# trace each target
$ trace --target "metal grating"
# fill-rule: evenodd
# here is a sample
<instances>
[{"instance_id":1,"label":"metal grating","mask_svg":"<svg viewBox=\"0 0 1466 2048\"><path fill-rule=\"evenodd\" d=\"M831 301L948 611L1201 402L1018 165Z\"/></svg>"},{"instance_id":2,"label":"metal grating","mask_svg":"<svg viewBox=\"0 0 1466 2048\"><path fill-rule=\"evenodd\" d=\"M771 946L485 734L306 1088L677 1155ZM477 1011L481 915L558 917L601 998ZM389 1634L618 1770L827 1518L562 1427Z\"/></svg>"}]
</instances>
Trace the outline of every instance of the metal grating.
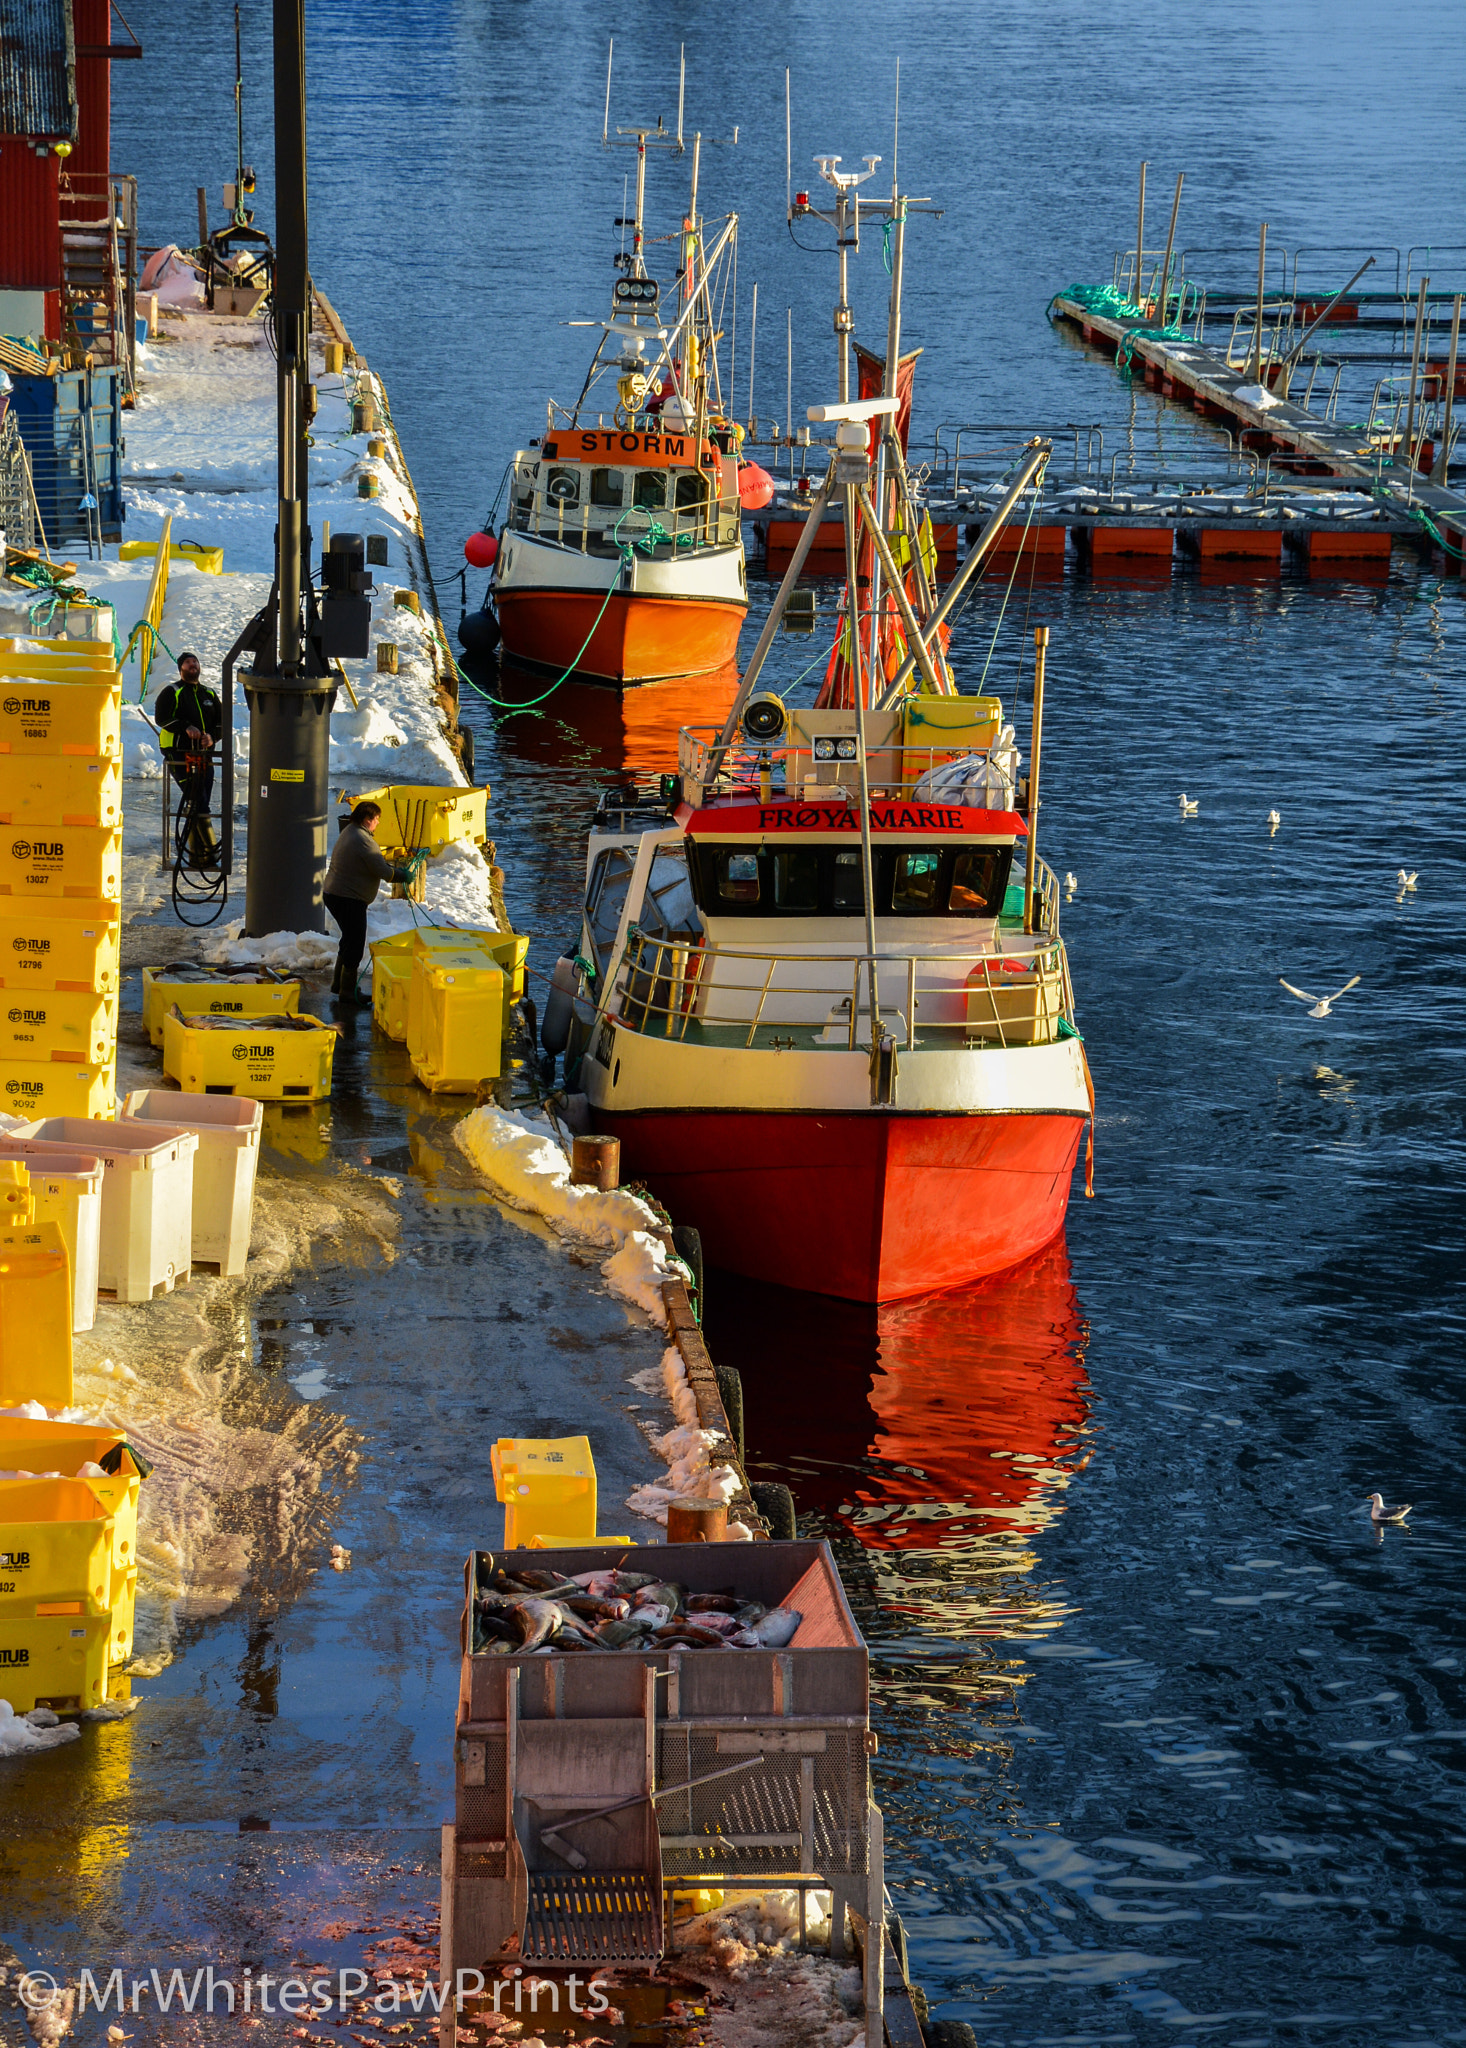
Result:
<instances>
[{"instance_id":1,"label":"metal grating","mask_svg":"<svg viewBox=\"0 0 1466 2048\"><path fill-rule=\"evenodd\" d=\"M657 1812L664 1870L667 1875L690 1876L706 1870L735 1866L750 1873L787 1870L793 1863L831 1875L859 1875L865 1873L868 1766L863 1730L833 1729L826 1732L824 1751L808 1754L772 1752L745 1773L678 1793L675 1786L718 1770L734 1759L718 1749L717 1732L665 1722L659 1731Z\"/></svg>"},{"instance_id":2,"label":"metal grating","mask_svg":"<svg viewBox=\"0 0 1466 2048\"><path fill-rule=\"evenodd\" d=\"M604 1963L655 1960L662 1950L660 1887L644 1872L556 1875L534 1874L530 1876L528 1908L522 1953L526 1961Z\"/></svg>"}]
</instances>

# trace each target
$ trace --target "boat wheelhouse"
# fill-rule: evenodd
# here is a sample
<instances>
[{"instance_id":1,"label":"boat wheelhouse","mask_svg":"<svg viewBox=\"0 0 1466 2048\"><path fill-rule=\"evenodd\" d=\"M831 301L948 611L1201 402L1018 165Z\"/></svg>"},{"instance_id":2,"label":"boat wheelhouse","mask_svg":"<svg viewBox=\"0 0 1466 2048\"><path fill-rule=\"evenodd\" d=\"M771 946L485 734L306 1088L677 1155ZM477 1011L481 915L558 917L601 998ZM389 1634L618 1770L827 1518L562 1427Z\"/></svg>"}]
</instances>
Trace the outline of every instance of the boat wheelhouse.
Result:
<instances>
[{"instance_id":1,"label":"boat wheelhouse","mask_svg":"<svg viewBox=\"0 0 1466 2048\"><path fill-rule=\"evenodd\" d=\"M896 712L794 710L780 746L685 731L680 774L662 789L606 795L590 836L582 959L591 970L578 1009L579 1074L596 1128L620 1137L623 1175L644 1181L677 1217L698 1227L710 1263L763 1280L870 1302L913 1295L1003 1272L1044 1247L1062 1230L1073 1166L1093 1108L1051 871L1035 860L1030 884L1013 737L995 698L912 699ZM862 835L856 761L864 723L869 830ZM868 944L866 874L870 877L875 945Z\"/></svg>"}]
</instances>

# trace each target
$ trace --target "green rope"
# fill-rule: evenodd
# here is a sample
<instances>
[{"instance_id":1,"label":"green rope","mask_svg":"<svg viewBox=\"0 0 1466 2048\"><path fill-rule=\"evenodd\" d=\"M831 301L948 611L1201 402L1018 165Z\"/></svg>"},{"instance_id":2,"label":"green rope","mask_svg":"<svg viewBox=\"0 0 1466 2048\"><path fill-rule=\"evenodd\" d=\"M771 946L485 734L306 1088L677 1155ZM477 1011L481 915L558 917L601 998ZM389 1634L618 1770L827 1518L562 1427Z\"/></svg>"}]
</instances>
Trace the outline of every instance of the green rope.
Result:
<instances>
[{"instance_id":1,"label":"green rope","mask_svg":"<svg viewBox=\"0 0 1466 2048\"><path fill-rule=\"evenodd\" d=\"M149 671L159 646L176 665L178 658L149 621L145 618L138 621L129 637L125 651L119 655L118 666L123 667L132 658L140 635L146 633L150 635L154 644L146 659L139 662L140 672L138 703L144 702Z\"/></svg>"},{"instance_id":2,"label":"green rope","mask_svg":"<svg viewBox=\"0 0 1466 2048\"><path fill-rule=\"evenodd\" d=\"M1089 311L1116 319L1145 319L1148 309L1128 299L1114 287L1073 284L1055 293L1046 310L1046 317L1051 319L1054 306L1060 298L1076 302Z\"/></svg>"}]
</instances>

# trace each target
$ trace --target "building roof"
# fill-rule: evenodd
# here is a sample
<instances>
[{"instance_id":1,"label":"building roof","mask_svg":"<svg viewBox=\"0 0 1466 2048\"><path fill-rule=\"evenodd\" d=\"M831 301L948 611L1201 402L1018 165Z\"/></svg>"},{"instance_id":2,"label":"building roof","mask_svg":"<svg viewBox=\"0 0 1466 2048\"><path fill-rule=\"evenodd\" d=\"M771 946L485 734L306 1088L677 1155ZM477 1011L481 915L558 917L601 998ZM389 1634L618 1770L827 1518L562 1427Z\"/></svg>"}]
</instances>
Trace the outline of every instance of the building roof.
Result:
<instances>
[{"instance_id":1,"label":"building roof","mask_svg":"<svg viewBox=\"0 0 1466 2048\"><path fill-rule=\"evenodd\" d=\"M75 52L70 0L0 0L0 135L74 139L76 132Z\"/></svg>"}]
</instances>

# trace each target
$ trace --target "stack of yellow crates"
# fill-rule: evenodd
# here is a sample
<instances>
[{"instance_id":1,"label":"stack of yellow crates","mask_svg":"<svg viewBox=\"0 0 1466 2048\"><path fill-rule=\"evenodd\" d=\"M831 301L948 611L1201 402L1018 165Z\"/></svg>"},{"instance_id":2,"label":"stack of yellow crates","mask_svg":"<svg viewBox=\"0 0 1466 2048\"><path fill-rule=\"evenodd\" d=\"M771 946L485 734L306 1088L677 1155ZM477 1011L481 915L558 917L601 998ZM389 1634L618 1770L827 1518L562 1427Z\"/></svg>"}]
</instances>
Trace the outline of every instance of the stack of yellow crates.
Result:
<instances>
[{"instance_id":1,"label":"stack of yellow crates","mask_svg":"<svg viewBox=\"0 0 1466 2048\"><path fill-rule=\"evenodd\" d=\"M0 1032L0 1110L33 1119L52 1116L109 1117L114 1111L122 862L121 682L110 643L76 640L21 642L0 640Z\"/></svg>"},{"instance_id":2,"label":"stack of yellow crates","mask_svg":"<svg viewBox=\"0 0 1466 2048\"><path fill-rule=\"evenodd\" d=\"M418 1081L433 1092L473 1093L482 1081L499 1076L512 1003L523 991L527 937L479 928L423 925L372 944L374 1019L387 1036L406 1043Z\"/></svg>"},{"instance_id":3,"label":"stack of yellow crates","mask_svg":"<svg viewBox=\"0 0 1466 2048\"><path fill-rule=\"evenodd\" d=\"M73 1712L127 1696L130 1686L120 1669L131 1655L136 1592L138 1494L147 1468L116 1431L0 1413L0 1696L19 1714L40 1707ZM72 1292L68 1255L57 1225L34 1221L25 1166L0 1161L0 1409L35 1401L54 1411L72 1403Z\"/></svg>"}]
</instances>

